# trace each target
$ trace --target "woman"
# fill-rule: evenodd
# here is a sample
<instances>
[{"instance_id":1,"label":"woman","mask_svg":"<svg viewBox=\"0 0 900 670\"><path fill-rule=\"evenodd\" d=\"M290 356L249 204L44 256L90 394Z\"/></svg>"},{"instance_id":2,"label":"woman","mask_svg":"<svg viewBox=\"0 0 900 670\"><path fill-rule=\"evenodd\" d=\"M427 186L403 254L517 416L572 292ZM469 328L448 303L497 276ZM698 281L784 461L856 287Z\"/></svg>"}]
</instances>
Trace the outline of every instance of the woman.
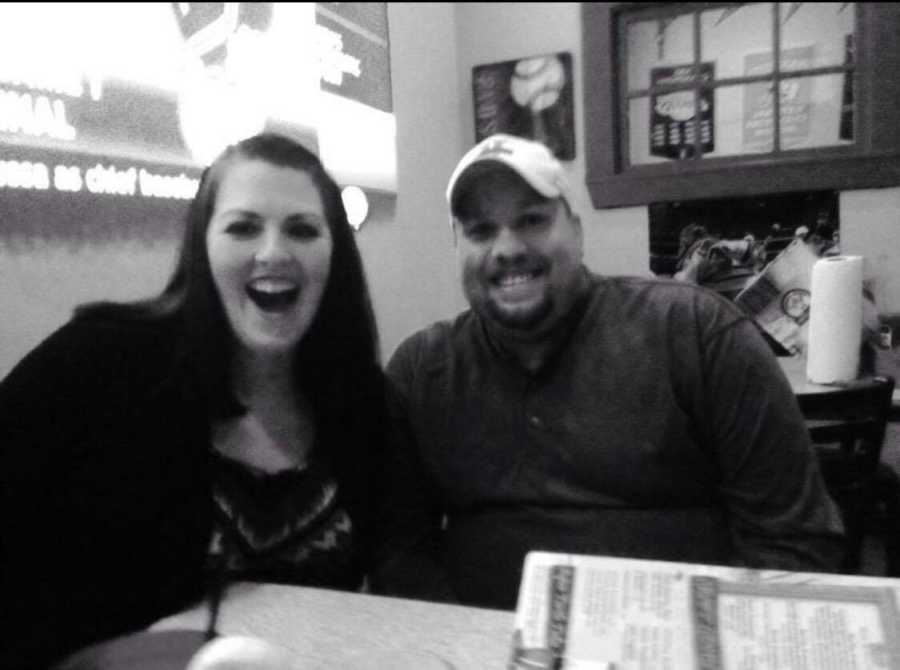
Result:
<instances>
[{"instance_id":1,"label":"woman","mask_svg":"<svg viewBox=\"0 0 900 670\"><path fill-rule=\"evenodd\" d=\"M177 267L163 293L154 299L129 305L102 303L77 309L75 317L27 355L0 385L0 613L4 640L0 647L0 667L38 666L75 648L144 626L185 606L221 579L253 579L353 589L361 584L370 549L371 480L382 439L383 391L373 315L360 259L337 186L314 155L288 138L263 133L230 147L204 173L190 209Z\"/></svg>"}]
</instances>

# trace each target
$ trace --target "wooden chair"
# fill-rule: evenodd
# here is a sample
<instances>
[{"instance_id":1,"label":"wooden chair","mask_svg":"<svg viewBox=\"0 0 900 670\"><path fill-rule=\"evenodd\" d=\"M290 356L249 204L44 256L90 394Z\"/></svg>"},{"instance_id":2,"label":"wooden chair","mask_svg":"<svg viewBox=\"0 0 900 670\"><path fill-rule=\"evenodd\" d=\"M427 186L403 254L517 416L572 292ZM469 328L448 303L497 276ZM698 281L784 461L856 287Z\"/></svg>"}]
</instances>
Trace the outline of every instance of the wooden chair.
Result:
<instances>
[{"instance_id":1,"label":"wooden chair","mask_svg":"<svg viewBox=\"0 0 900 670\"><path fill-rule=\"evenodd\" d=\"M847 552L843 567L844 572L854 574L860 571L863 543L867 532L876 528L883 530L886 552L886 568L888 575L900 577L900 477L891 467L881 462L881 454L895 381L892 377L878 376L852 382L833 391L798 396L799 403L807 422L810 436L816 448L828 490L841 509L847 533Z\"/></svg>"}]
</instances>

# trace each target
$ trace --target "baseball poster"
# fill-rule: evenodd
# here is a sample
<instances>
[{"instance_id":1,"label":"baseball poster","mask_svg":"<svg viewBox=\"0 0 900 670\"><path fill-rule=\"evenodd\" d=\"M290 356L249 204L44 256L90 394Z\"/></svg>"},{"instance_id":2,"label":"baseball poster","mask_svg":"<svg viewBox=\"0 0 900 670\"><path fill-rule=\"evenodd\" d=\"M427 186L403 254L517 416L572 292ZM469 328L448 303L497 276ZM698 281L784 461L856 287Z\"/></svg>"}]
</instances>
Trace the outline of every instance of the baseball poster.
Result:
<instances>
[{"instance_id":1,"label":"baseball poster","mask_svg":"<svg viewBox=\"0 0 900 670\"><path fill-rule=\"evenodd\" d=\"M476 142L498 132L506 133L540 141L547 145L557 158L564 160L575 159L575 148L572 58L569 52L551 54L477 66L473 68L473 92Z\"/></svg>"}]
</instances>

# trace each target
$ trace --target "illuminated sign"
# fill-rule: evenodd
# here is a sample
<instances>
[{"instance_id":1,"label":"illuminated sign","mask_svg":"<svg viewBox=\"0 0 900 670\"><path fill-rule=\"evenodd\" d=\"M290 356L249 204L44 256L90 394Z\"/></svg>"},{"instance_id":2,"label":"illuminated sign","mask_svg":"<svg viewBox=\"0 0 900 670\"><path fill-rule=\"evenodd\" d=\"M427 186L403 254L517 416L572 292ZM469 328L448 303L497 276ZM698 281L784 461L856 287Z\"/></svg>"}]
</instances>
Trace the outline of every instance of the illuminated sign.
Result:
<instances>
[{"instance_id":1,"label":"illuminated sign","mask_svg":"<svg viewBox=\"0 0 900 670\"><path fill-rule=\"evenodd\" d=\"M184 203L194 195L202 167L230 143L266 128L292 135L317 152L339 182L388 191L396 190L395 124L392 112L386 3L211 3L0 3L0 215L4 232L29 230L36 212L29 206L27 216L17 195L17 210L6 195L25 193L94 199L96 207L107 207L113 199L131 198L146 204L164 200ZM65 206L53 210L63 216Z\"/></svg>"}]
</instances>

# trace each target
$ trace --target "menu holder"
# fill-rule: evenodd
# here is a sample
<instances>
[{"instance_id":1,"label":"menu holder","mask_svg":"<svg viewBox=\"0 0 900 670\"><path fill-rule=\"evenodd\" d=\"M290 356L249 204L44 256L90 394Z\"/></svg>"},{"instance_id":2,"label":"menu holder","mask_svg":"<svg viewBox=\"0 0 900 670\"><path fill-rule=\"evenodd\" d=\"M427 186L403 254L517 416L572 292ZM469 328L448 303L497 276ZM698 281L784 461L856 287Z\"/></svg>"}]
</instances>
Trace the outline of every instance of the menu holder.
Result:
<instances>
[{"instance_id":1,"label":"menu holder","mask_svg":"<svg viewBox=\"0 0 900 670\"><path fill-rule=\"evenodd\" d=\"M695 670L778 669L792 667L825 668L900 668L900 622L894 588L871 580L842 577L840 584L827 582L829 575L751 570L645 560L537 552L530 552L525 559L508 670Z\"/></svg>"},{"instance_id":2,"label":"menu holder","mask_svg":"<svg viewBox=\"0 0 900 670\"><path fill-rule=\"evenodd\" d=\"M791 354L805 353L808 339L812 268L819 258L809 245L798 239L793 241L755 277L744 288L733 301L756 321L758 325Z\"/></svg>"}]
</instances>

